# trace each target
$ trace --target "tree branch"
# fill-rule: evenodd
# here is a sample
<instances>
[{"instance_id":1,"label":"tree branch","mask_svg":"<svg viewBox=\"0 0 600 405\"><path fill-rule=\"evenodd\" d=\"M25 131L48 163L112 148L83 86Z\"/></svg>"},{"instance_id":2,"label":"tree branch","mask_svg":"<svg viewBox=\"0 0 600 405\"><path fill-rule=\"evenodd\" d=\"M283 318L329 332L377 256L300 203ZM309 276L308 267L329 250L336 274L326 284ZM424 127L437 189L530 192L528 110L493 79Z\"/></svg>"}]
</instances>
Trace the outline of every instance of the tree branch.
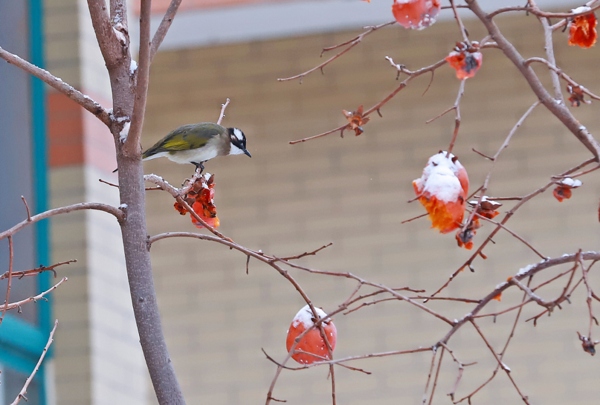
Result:
<instances>
[{"instance_id":1,"label":"tree branch","mask_svg":"<svg viewBox=\"0 0 600 405\"><path fill-rule=\"evenodd\" d=\"M96 116L101 121L106 125L110 126L112 122L108 111L97 102L82 93L67 83L56 77L46 70L40 68L23 59L18 56L7 51L0 47L0 58L11 64L36 77L68 97Z\"/></svg>"},{"instance_id":2,"label":"tree branch","mask_svg":"<svg viewBox=\"0 0 600 405\"><path fill-rule=\"evenodd\" d=\"M50 346L53 342L53 337L56 330L58 324L58 320L55 320L54 326L51 331L47 342L37 363L32 372L27 379L24 385L19 393L17 397L10 405L17 405L21 399L25 399L27 401L25 394L27 393L27 389L32 380L39 369L47 353Z\"/></svg>"},{"instance_id":3,"label":"tree branch","mask_svg":"<svg viewBox=\"0 0 600 405\"><path fill-rule=\"evenodd\" d=\"M100 50L106 63L107 68L110 70L117 64L120 55L119 42L117 39L117 34L113 29L107 10L105 1L91 0L87 0L93 27Z\"/></svg>"},{"instance_id":4,"label":"tree branch","mask_svg":"<svg viewBox=\"0 0 600 405\"><path fill-rule=\"evenodd\" d=\"M600 161L600 146L596 140L589 132L571 113L565 105L559 102L552 97L545 88L531 67L527 64L522 56L512 44L501 32L490 16L483 11L476 0L465 0L472 11L482 22L497 45L521 73L542 104L566 126L577 138L593 155L596 161Z\"/></svg>"},{"instance_id":5,"label":"tree branch","mask_svg":"<svg viewBox=\"0 0 600 405\"><path fill-rule=\"evenodd\" d=\"M19 301L8 304L7 310L11 310L22 306L27 303L31 302L35 302L43 298L48 294L56 289L63 283L69 279L67 277L63 277L62 279L50 288L35 296L32 296Z\"/></svg>"},{"instance_id":6,"label":"tree branch","mask_svg":"<svg viewBox=\"0 0 600 405\"><path fill-rule=\"evenodd\" d=\"M131 121L131 125L123 146L123 153L127 156L135 156L140 153L140 142L142 126L144 121L147 97L147 92L149 81L150 59L150 24L151 0L141 0L140 23L140 44L138 66L136 73L136 83L135 87L133 111Z\"/></svg>"},{"instance_id":7,"label":"tree branch","mask_svg":"<svg viewBox=\"0 0 600 405\"><path fill-rule=\"evenodd\" d=\"M164 39L173 21L182 0L172 0L159 26L152 39L150 50L150 63L151 63L158 50Z\"/></svg>"},{"instance_id":8,"label":"tree branch","mask_svg":"<svg viewBox=\"0 0 600 405\"><path fill-rule=\"evenodd\" d=\"M102 203L84 202L86 203L79 203L61 207L49 210L33 216L0 233L0 240L13 235L18 232L23 228L34 223L53 216L83 210L97 210L106 212L112 215L120 222L125 221L125 214L121 209Z\"/></svg>"},{"instance_id":9,"label":"tree branch","mask_svg":"<svg viewBox=\"0 0 600 405\"><path fill-rule=\"evenodd\" d=\"M3 307L2 311L0 315L0 324L1 324L7 311L9 308L9 302L11 293L12 283L12 277L14 261L14 246L12 236L10 236L6 239L8 239L9 249L9 267L7 272L8 274L7 286L5 298L5 303Z\"/></svg>"}]
</instances>

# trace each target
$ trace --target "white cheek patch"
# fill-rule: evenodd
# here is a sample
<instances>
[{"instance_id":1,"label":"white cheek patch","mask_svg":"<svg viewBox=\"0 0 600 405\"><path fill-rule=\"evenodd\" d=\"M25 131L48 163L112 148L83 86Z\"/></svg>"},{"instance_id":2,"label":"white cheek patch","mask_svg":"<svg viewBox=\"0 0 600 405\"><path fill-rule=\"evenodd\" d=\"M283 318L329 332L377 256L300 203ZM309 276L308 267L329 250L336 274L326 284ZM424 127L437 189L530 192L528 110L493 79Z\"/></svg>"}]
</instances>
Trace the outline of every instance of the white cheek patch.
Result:
<instances>
[{"instance_id":1,"label":"white cheek patch","mask_svg":"<svg viewBox=\"0 0 600 405\"><path fill-rule=\"evenodd\" d=\"M245 139L245 137L243 133L240 129L236 128L234 128L233 131L233 135L240 141L244 141Z\"/></svg>"},{"instance_id":2,"label":"white cheek patch","mask_svg":"<svg viewBox=\"0 0 600 405\"><path fill-rule=\"evenodd\" d=\"M230 155L245 154L245 152L241 149L235 145L233 144L231 144L231 148L229 153Z\"/></svg>"}]
</instances>

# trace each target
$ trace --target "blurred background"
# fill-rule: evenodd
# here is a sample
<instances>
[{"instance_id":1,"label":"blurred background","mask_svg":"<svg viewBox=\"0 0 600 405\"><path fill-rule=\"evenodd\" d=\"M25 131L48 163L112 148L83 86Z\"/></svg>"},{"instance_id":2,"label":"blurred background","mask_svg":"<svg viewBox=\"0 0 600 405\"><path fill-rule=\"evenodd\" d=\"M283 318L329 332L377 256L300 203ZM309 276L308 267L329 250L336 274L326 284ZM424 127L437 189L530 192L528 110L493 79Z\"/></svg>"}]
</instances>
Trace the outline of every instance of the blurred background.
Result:
<instances>
[{"instance_id":1,"label":"blurred background","mask_svg":"<svg viewBox=\"0 0 600 405\"><path fill-rule=\"evenodd\" d=\"M425 218L401 224L425 211L414 198L411 180L420 177L428 157L448 147L454 126L453 112L425 124L454 104L460 83L447 65L414 80L369 121L360 137L350 131L291 146L288 142L330 130L347 122L341 111L372 107L397 87L396 73L384 56L415 70L444 58L461 37L450 11L443 10L437 23L424 31L410 31L395 25L374 32L346 55L301 80L277 81L313 68L333 54L320 55L322 48L347 41L363 31L364 26L392 21L389 1L221 1L185 1L153 63L142 146L147 148L178 125L218 119L221 104L230 99L223 124L244 130L252 157L234 156L211 160L205 170L215 175L220 231L242 245L281 257L299 254L332 242L333 246L298 262L315 269L352 273L379 284L436 291L472 254L457 247L453 234L440 235ZM42 306L39 315L7 317L0 330L5 402L20 388L19 380L7 385L9 375L26 376L44 344L50 319L60 320L51 358L36 380L40 404L155 404L133 321L118 225L102 213L84 212L53 219L50 228L39 228L16 246L23 267L78 259L58 272L70 280L52 295L52 310ZM260 349L279 360L285 359L285 331L304 302L293 286L271 268L252 260L246 275L246 257L221 245L196 240L166 239L152 245L153 272L172 360L189 404L263 404L276 369ZM4 90L0 94L2 118L13 119L2 131L2 142L32 158L15 159L30 169L5 171L3 188L12 208L3 215L3 230L25 216L19 195L28 195L35 207L54 207L86 200L119 204L117 190L97 180L116 181L113 138L100 122L64 96L36 84L15 68L2 64L0 74L22 82L22 107L17 108ZM468 171L473 192L493 169L488 195L520 197L545 185L551 178L591 157L588 152L544 107L538 107L524 123L494 166L471 149L493 156L517 120L537 100L515 68L497 49L484 49L482 69L466 84L461 103L461 126L454 152ZM567 305L533 324L524 321L542 311L532 304L524 310L504 359L519 387L533 403L590 405L597 403L597 360L582 351L576 332L587 333L589 319L582 286ZM13 30L0 35L0 45L26 56L39 54L47 69L108 107L112 104L108 81L85 6L74 0L48 0L40 4L0 4L0 15L21 15L25 38L20 49ZM598 249L598 175L591 173L570 200L559 203L548 190L517 211L507 226L547 256ZM336 358L433 345L449 330L443 322L401 301L389 301L334 318L338 331ZM370 371L371 375L335 368L338 404L381 404L416 403L422 398L431 359L429 352L357 361L350 365ZM499 232L473 265L475 272L463 271L442 295L479 299L522 268L541 259L507 232ZM462 363L478 363L466 368L455 397L460 400L492 375L496 362L475 331L466 325L448 343ZM273 395L292 404L331 404L327 367L282 372ZM597 93L598 48L569 47L567 33L555 32L556 63L575 80ZM356 288L355 281L290 270L314 303L328 312L336 309ZM544 56L543 31L536 18L515 13L496 19L502 31L525 57ZM151 190L146 197L149 232L196 231L188 216L179 216L169 194ZM475 403L506 404L522 401L503 372L473 398ZM193 167L158 159L145 163L145 173L157 173L176 187L193 174ZM498 353L510 334L515 315L511 313L478 323ZM459 370L449 355L444 357L434 403L447 403ZM440 301L427 304L452 320L464 316L473 306L459 302ZM595 103L571 109L592 134L598 133ZM510 291L483 313L499 312L520 302L523 293ZM486 36L479 22L464 17L472 41ZM548 300L560 295L564 284L554 283L538 292ZM153 1L155 27L170 2ZM8 325L37 344L10 341ZM476 247L493 228L485 223L475 238ZM570 268L566 265L538 276L540 282ZM561 6L561 12L577 5L538 1L541 7ZM26 120L16 120L16 111L26 111ZM40 33L33 29L36 21L46 27ZM500 210L503 214L515 204L508 202ZM549 83L542 66L535 69ZM19 130L32 138L14 136Z\"/></svg>"}]
</instances>

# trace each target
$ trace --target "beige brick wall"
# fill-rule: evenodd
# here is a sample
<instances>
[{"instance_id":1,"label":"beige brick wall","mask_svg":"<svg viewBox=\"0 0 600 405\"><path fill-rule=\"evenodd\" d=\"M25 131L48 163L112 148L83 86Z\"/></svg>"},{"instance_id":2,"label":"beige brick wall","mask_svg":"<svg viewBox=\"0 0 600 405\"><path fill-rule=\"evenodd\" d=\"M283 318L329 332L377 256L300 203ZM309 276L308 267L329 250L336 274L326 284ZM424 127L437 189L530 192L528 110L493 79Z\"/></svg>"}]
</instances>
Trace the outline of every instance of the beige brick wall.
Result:
<instances>
[{"instance_id":1,"label":"beige brick wall","mask_svg":"<svg viewBox=\"0 0 600 405\"><path fill-rule=\"evenodd\" d=\"M77 0L46 0L44 4L45 10L45 28L46 66L53 74L79 89L85 88L85 92L96 98L107 99L111 98L108 76L95 36L86 2Z\"/></svg>"},{"instance_id":2,"label":"beige brick wall","mask_svg":"<svg viewBox=\"0 0 600 405\"><path fill-rule=\"evenodd\" d=\"M55 262L76 259L77 263L61 268L60 274L70 278L54 298L54 315L61 322L56 335L54 370L55 396L56 403L61 405L144 404L149 388L145 379L147 374L132 312L119 227L114 218L101 212L80 212L56 218L52 221L52 255ZM49 111L51 207L86 201L102 202L119 206L118 190L99 182L99 178L115 181L116 175L110 173L115 167L114 146L110 133L97 119L62 96L48 98ZM45 3L46 19L47 67L52 72L108 108L111 97L106 69L98 48L86 3L79 0L50 0Z\"/></svg>"},{"instance_id":3,"label":"beige brick wall","mask_svg":"<svg viewBox=\"0 0 600 405\"><path fill-rule=\"evenodd\" d=\"M54 262L76 259L77 263L71 264L60 269L60 275L70 278L54 297L54 316L59 319L60 325L56 333L55 362L56 403L61 405L72 404L126 404L145 403L148 387L145 380L146 373L131 306L118 225L112 217L100 212L76 212L66 216L56 217L52 220L52 253ZM118 205L117 190L98 182L98 178L108 178L108 174L92 167L73 166L52 169L50 176L51 188L53 192L51 206L56 207L83 201L92 201Z\"/></svg>"},{"instance_id":4,"label":"beige brick wall","mask_svg":"<svg viewBox=\"0 0 600 405\"><path fill-rule=\"evenodd\" d=\"M298 82L278 83L275 78L296 74L318 64L320 48L351 38L352 32L162 53L154 61L143 145L147 147L171 129L183 123L215 120L226 96L232 99L224 124L244 128L253 157L228 157L209 162L206 170L216 174L218 208L224 233L243 245L281 256L300 253L333 241L333 247L302 262L322 270L347 271L394 287L409 286L434 291L470 254L457 248L453 236L436 234L425 219L401 225L401 221L424 212L417 203L407 204L412 195L411 180L419 176L428 156L447 146L454 123L451 114L425 126L424 122L453 104L458 86L450 68L440 68L427 94L428 76L416 80L382 110L383 118L374 117L361 137L335 135L292 147L287 141L322 132L345 122L340 110L373 105L396 86L395 73L383 58L387 55L413 69L440 59L458 37L454 25L439 23L424 32L407 32L396 27L378 32L320 74L309 75L300 86ZM261 347L280 360L284 357L285 332L293 315L304 303L286 280L267 267L251 261L249 275L245 275L245 256L209 242L170 239L157 243L151 250L166 334L174 362L189 404L262 404L275 369L263 356ZM521 322L505 360L517 382L535 404L597 404L597 361L581 351L574 332L586 330L587 318L581 294L569 306L540 321L536 328ZM515 70L494 50L484 51L484 66L475 79L469 80L461 106L463 119L456 152L469 172L473 189L480 185L491 165L470 151L472 147L492 155L519 117L535 99ZM583 161L589 154L555 119L540 107L520 130L496 166L490 188L492 195L520 195L543 185L549 177ZM598 248L600 240L597 218L598 175L584 179L585 186L570 200L559 205L548 192L520 211L508 225L547 255ZM438 320L404 304L391 302L335 318L339 335L337 357L426 346L438 340L446 329ZM374 373L370 376L337 368L339 404L381 404L416 403L422 396L430 355L416 354L355 363ZM501 233L486 250L489 260L475 262L476 273L462 273L447 293L476 299L537 257L516 240ZM282 374L274 395L296 405L329 403L327 370L322 368ZM458 395L466 393L489 376L495 363L472 329L465 328L450 341L456 355L464 362L479 362L466 370ZM576 79L596 91L598 49L583 50L566 46L566 36L557 33L558 62ZM330 311L351 292L355 285L347 280L314 276L292 271L315 303ZM175 213L170 196L152 191L148 197L150 233L178 230L195 231L188 219ZM539 30L529 16L529 27L520 19L504 20L502 26L525 55L540 54ZM500 376L474 399L476 403L501 404L521 402L504 375ZM146 163L147 172L156 172L177 185L193 172L191 167L177 166L163 159ZM480 322L498 351L507 335L512 317ZM438 403L446 403L457 369L446 357L437 391ZM594 104L573 111L593 133L598 133ZM454 319L470 310L465 304L431 303L432 307ZM69 305L70 294L91 294L71 285L57 296L57 305ZM74 348L81 340L68 341L66 334L57 339L57 368L61 367L61 347ZM511 293L490 307L497 310L518 301L521 294ZM77 379L91 369L85 366L62 383L85 389ZM55 232L80 240L67 222L55 227ZM52 174L58 188L76 183L61 181L58 171ZM56 239L55 247L75 248L68 240ZM481 34L473 23L467 23L474 39ZM82 261L70 270L75 284ZM475 240L480 241L491 228L485 225ZM102 276L97 281L109 285L118 282ZM524 319L538 312L533 306L525 311ZM89 354L90 345L84 345L82 356ZM87 403L85 397L68 403Z\"/></svg>"},{"instance_id":5,"label":"beige brick wall","mask_svg":"<svg viewBox=\"0 0 600 405\"><path fill-rule=\"evenodd\" d=\"M382 109L383 118L373 117L362 136L331 136L291 147L288 141L319 133L345 123L340 110L372 106L399 84L384 55L415 69L443 57L458 37L454 23L439 23L423 32L409 32L395 27L375 33L348 54L325 69L325 75L316 73L299 82L278 83L276 79L301 72L318 64L320 48L352 38L352 33L328 34L266 42L160 53L154 61L143 145L148 147L172 128L185 123L216 120L224 98L232 98L224 123L245 130L252 159L241 156L216 159L205 166L216 175L216 201L223 232L245 246L281 256L297 254L333 241L334 246L302 262L321 270L345 271L396 287L407 286L435 291L471 254L457 247L453 235L439 235L424 218L404 225L400 223L425 211L418 203L406 204L413 196L411 181L419 176L429 156L447 147L454 125L452 113L426 125L425 121L453 105L459 84L448 67L439 68L427 93L429 77L418 78ZM285 356L285 333L292 317L304 303L293 287L272 269L251 260L249 276L245 272L245 257L213 243L171 239L157 243L151 251L169 348L189 404L263 404L275 367L260 353L262 348L279 360ZM521 322L504 361L513 369L512 376L534 404L597 404L597 361L581 351L575 332L588 328L584 297L580 294L564 309L541 319L537 327ZM471 151L472 147L492 156L522 113L536 100L524 81L496 49L484 50L484 66L475 79L468 80L461 105L462 123L455 151L469 172L472 191L479 186L492 165ZM545 184L548 179L589 157L585 149L544 108L537 108L495 166L489 191L491 195L523 195ZM599 247L598 200L599 176L590 175L571 200L559 204L548 191L517 213L508 226L550 256ZM390 302L335 319L339 331L337 357L428 346L444 335L448 327L425 313L400 302ZM338 404L384 404L417 403L422 395L430 359L428 353L360 361L352 365L372 371L372 376L337 368ZM484 251L490 258L474 262L475 272L463 272L446 293L477 299L524 266L540 260L522 244L502 231ZM282 374L274 394L289 404L330 404L327 369L320 368ZM466 370L457 396L465 394L489 377L495 362L472 328L465 327L449 342L462 362L479 362ZM566 46L566 34L557 34L557 61L576 79L598 92L596 66L600 49L583 50ZM355 284L347 280L309 275L295 270L291 272L316 304L331 311L350 294ZM171 197L154 191L148 195L149 232L195 231L188 219L173 211ZM502 20L501 26L525 55L541 54L540 30L531 18ZM505 375L500 375L475 398L475 403L508 404L521 402ZM161 159L146 163L146 171L160 174L176 185L192 173L192 166L179 166ZM508 333L514 316L479 322L499 352ZM450 403L445 394L450 391L458 370L446 355L434 403ZM573 111L592 132L598 134L596 103ZM469 305L433 302L429 305L453 319L468 313ZM489 308L496 311L518 302L522 294L512 292ZM492 228L486 224L474 240L478 244ZM480 37L480 29L468 22L473 39ZM524 311L523 320L540 311L532 306ZM550 300L559 290L552 288L542 294Z\"/></svg>"}]
</instances>

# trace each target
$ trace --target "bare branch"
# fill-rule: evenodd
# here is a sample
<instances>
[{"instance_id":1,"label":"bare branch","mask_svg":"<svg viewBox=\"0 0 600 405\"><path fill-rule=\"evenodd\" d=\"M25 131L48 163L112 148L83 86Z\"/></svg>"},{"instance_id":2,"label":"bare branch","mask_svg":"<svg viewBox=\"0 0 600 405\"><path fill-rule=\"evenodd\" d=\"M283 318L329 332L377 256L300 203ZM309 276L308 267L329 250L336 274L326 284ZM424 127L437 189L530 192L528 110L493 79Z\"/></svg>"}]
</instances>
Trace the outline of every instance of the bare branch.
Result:
<instances>
[{"instance_id":1,"label":"bare branch","mask_svg":"<svg viewBox=\"0 0 600 405\"><path fill-rule=\"evenodd\" d=\"M112 25L109 19L109 15L107 11L105 1L87 0L87 2L93 26L98 44L108 69L110 70L114 67L121 56L120 48L116 33L113 29Z\"/></svg>"},{"instance_id":2,"label":"bare branch","mask_svg":"<svg viewBox=\"0 0 600 405\"><path fill-rule=\"evenodd\" d=\"M27 303L31 302L35 302L43 298L48 294L53 291L57 288L64 282L68 280L68 278L64 277L57 283L53 286L39 294L35 296L29 297L19 301L11 303L7 305L7 310L11 310L22 306Z\"/></svg>"},{"instance_id":3,"label":"bare branch","mask_svg":"<svg viewBox=\"0 0 600 405\"><path fill-rule=\"evenodd\" d=\"M452 9L454 16L455 20L456 20L464 42L469 43L469 40L468 35L463 23L457 10L457 8L455 4L455 0L450 0L450 5Z\"/></svg>"},{"instance_id":4,"label":"bare branch","mask_svg":"<svg viewBox=\"0 0 600 405\"><path fill-rule=\"evenodd\" d=\"M521 7L518 6L501 8L494 11L488 14L488 18L492 18L500 14L510 12L525 12L533 14L539 17L548 18L563 18L565 19L589 13L589 11L585 11L577 13L567 12L569 13L551 12L546 12L541 10L536 6L531 6L527 6ZM591 8L592 11L600 8L600 4ZM589 6L598 0L593 0L586 3ZM563 25L565 21L567 20L563 20Z\"/></svg>"},{"instance_id":5,"label":"bare branch","mask_svg":"<svg viewBox=\"0 0 600 405\"><path fill-rule=\"evenodd\" d=\"M133 111L129 130L123 146L123 151L124 155L132 157L140 153L140 141L146 108L148 84L149 84L150 58L150 32L151 0L142 0L140 14L140 42L138 66L136 73L136 82L135 86Z\"/></svg>"},{"instance_id":6,"label":"bare branch","mask_svg":"<svg viewBox=\"0 0 600 405\"><path fill-rule=\"evenodd\" d=\"M0 57L9 63L14 65L26 72L38 78L55 89L68 97L90 112L106 125L110 126L112 121L107 110L97 102L60 79L56 77L46 70L42 69L11 53L0 47Z\"/></svg>"},{"instance_id":7,"label":"bare branch","mask_svg":"<svg viewBox=\"0 0 600 405\"><path fill-rule=\"evenodd\" d=\"M570 77L554 64L547 60L542 58L536 57L531 57L524 62L529 65L534 62L541 63L545 65L552 71L562 78L568 83L574 87L580 88L586 94L592 98L596 100L600 100L600 96L593 93L588 89L577 82Z\"/></svg>"},{"instance_id":8,"label":"bare branch","mask_svg":"<svg viewBox=\"0 0 600 405\"><path fill-rule=\"evenodd\" d=\"M31 219L31 215L29 207L27 202L24 196L21 196L21 198L24 204L26 209L27 217L28 221L32 220Z\"/></svg>"},{"instance_id":9,"label":"bare branch","mask_svg":"<svg viewBox=\"0 0 600 405\"><path fill-rule=\"evenodd\" d=\"M528 83L533 92L550 112L560 120L593 155L596 161L600 161L600 146L596 140L582 124L575 118L564 104L557 103L553 97L547 91L531 67L526 64L525 60L513 45L506 39L492 19L483 11L476 0L465 0L473 12L481 21L487 29L492 38L503 52L513 63L521 73Z\"/></svg>"},{"instance_id":10,"label":"bare branch","mask_svg":"<svg viewBox=\"0 0 600 405\"><path fill-rule=\"evenodd\" d=\"M182 0L172 0L159 26L152 39L150 49L150 58L150 64L154 58L168 31L174 19Z\"/></svg>"},{"instance_id":11,"label":"bare branch","mask_svg":"<svg viewBox=\"0 0 600 405\"><path fill-rule=\"evenodd\" d=\"M0 233L0 240L13 235L18 232L23 228L44 219L54 216L82 210L96 210L103 211L112 215L120 222L125 221L125 214L121 209L102 203L96 203L86 202L84 203L79 203L52 209L33 216Z\"/></svg>"},{"instance_id":12,"label":"bare branch","mask_svg":"<svg viewBox=\"0 0 600 405\"><path fill-rule=\"evenodd\" d=\"M495 359L498 363L499 367L505 372L507 376L525 404L530 404L528 397L523 394L518 386L512 377L510 368L504 364L502 360L495 351L483 333L474 320L471 320L471 323L478 333L492 354Z\"/></svg>"},{"instance_id":13,"label":"bare branch","mask_svg":"<svg viewBox=\"0 0 600 405\"><path fill-rule=\"evenodd\" d=\"M53 341L53 337L56 330L58 324L58 320L55 320L54 326L51 331L49 335L48 340L43 350L37 363L32 372L27 379L24 385L19 393L17 397L10 405L17 405L21 399L25 399L27 401L25 395L29 386L35 375L39 369L47 353L49 348Z\"/></svg>"},{"instance_id":14,"label":"bare branch","mask_svg":"<svg viewBox=\"0 0 600 405\"><path fill-rule=\"evenodd\" d=\"M308 251L298 255L286 257L283 257L280 259L286 261L298 259L308 256L313 255L315 255L322 250L323 250L333 245L333 242L331 242L318 248L312 251Z\"/></svg>"},{"instance_id":15,"label":"bare branch","mask_svg":"<svg viewBox=\"0 0 600 405\"><path fill-rule=\"evenodd\" d=\"M9 252L9 261L8 274L7 278L8 278L6 293L5 299L5 303L3 307L2 312L0 315L0 324L1 324L7 311L9 308L10 295L12 286L12 276L14 260L14 246L12 236L8 236Z\"/></svg>"},{"instance_id":16,"label":"bare branch","mask_svg":"<svg viewBox=\"0 0 600 405\"><path fill-rule=\"evenodd\" d=\"M57 276L55 268L67 264L76 263L78 260L69 260L67 261L61 262L48 266L42 266L32 269L21 271L14 271L11 273L13 277L17 278L21 278L29 276L34 276L44 272L51 271L55 277ZM8 271L0 275L0 280L6 279L9 275Z\"/></svg>"},{"instance_id":17,"label":"bare branch","mask_svg":"<svg viewBox=\"0 0 600 405\"><path fill-rule=\"evenodd\" d=\"M221 125L221 123L225 115L225 111L230 102L230 98L226 98L226 101L222 106L219 117L217 123L217 124Z\"/></svg>"},{"instance_id":18,"label":"bare branch","mask_svg":"<svg viewBox=\"0 0 600 405\"><path fill-rule=\"evenodd\" d=\"M543 260L548 259L548 256L545 256L541 253L539 251L523 238L513 231L511 230L503 224L488 218L482 216L478 214L475 215L480 219L491 223L502 228L504 230L521 242L530 249Z\"/></svg>"},{"instance_id":19,"label":"bare branch","mask_svg":"<svg viewBox=\"0 0 600 405\"><path fill-rule=\"evenodd\" d=\"M547 18L539 18L544 30L544 34L546 57L550 64L556 65L556 59L554 53L553 38L552 33L552 29L550 25L550 20ZM564 99L562 93L559 79L558 75L555 71L551 71L550 74L554 91L554 95L555 99L564 104Z\"/></svg>"},{"instance_id":20,"label":"bare branch","mask_svg":"<svg viewBox=\"0 0 600 405\"><path fill-rule=\"evenodd\" d=\"M302 79L306 76L315 71L324 69L323 68L327 65L347 52L360 43L364 38L364 37L377 30L383 27L394 24L397 21L393 21L374 26L368 27L368 29L354 38L341 44L326 48L323 49L321 55L325 52L336 49L340 47L348 45L348 47L324 62L303 73L293 76L285 78L278 78L277 81L288 81L298 79L300 79L300 83L302 83Z\"/></svg>"}]
</instances>

